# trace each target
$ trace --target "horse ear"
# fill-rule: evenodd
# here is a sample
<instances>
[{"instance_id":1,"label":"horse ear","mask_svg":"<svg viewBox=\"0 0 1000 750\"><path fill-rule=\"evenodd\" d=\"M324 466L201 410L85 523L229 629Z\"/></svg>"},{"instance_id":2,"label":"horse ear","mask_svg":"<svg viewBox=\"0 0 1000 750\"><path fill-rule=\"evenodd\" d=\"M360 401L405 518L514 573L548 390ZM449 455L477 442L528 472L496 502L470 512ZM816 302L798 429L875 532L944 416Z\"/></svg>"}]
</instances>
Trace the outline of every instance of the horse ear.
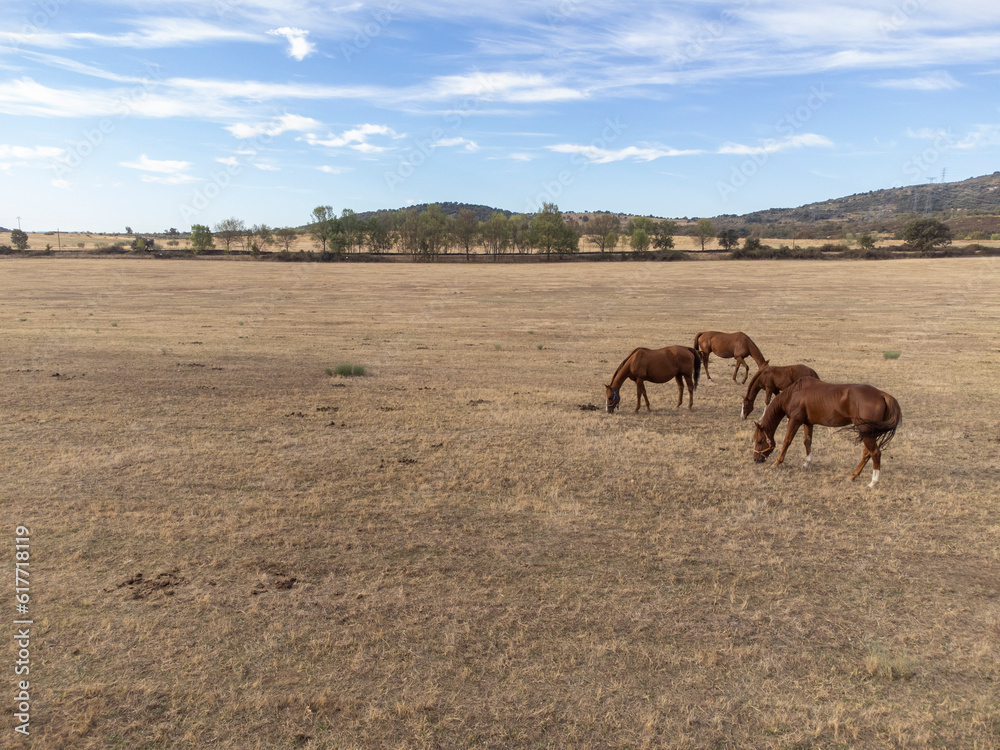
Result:
<instances>
[{"instance_id":1,"label":"horse ear","mask_svg":"<svg viewBox=\"0 0 1000 750\"><path fill-rule=\"evenodd\" d=\"M755 428L759 429L763 431L763 429L759 422L758 421L754 421L753 423L755 427Z\"/></svg>"}]
</instances>

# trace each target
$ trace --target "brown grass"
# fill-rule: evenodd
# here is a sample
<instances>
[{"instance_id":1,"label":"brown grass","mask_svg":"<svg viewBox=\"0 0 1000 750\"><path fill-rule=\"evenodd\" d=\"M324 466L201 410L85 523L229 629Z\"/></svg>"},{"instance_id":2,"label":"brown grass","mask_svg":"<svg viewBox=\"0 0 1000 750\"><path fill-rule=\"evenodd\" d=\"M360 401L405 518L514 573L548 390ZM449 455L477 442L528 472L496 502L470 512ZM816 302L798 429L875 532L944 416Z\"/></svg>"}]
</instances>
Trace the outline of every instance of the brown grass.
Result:
<instances>
[{"instance_id":1,"label":"brown grass","mask_svg":"<svg viewBox=\"0 0 1000 750\"><path fill-rule=\"evenodd\" d=\"M1000 742L1000 531L996 487L1000 423L997 411L997 259L903 260L885 264L791 262L508 266L259 264L180 261L0 259L0 339L3 343L2 441L5 596L13 596L13 527L23 523L32 529L33 748L755 747L996 747ZM674 408L674 384L648 386L654 411L634 414L629 383L618 415L581 407L603 406L602 384L632 347L690 343L700 329L747 330L774 364L805 362L831 381L873 383L898 397L905 420L883 459L882 482L875 491L845 480L861 453L847 435L817 427L813 468L802 470L800 440L782 468L751 463L751 423L738 420L742 387L732 384L730 362L712 359L713 384L702 379L692 411ZM339 378L325 373L343 361L365 366L366 377ZM13 744L11 710L0 717L1 744ZM8 637L4 660L12 685L14 650Z\"/></svg>"}]
</instances>

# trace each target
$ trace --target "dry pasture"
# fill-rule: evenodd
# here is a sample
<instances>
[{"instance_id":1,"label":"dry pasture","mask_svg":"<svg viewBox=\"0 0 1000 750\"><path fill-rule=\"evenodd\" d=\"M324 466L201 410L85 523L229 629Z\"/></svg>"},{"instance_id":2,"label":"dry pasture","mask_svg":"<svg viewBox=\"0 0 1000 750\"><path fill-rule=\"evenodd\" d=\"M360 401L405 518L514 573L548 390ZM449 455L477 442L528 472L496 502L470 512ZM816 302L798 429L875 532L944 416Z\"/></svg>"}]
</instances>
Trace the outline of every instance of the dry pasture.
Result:
<instances>
[{"instance_id":1,"label":"dry pasture","mask_svg":"<svg viewBox=\"0 0 1000 750\"><path fill-rule=\"evenodd\" d=\"M0 258L0 309L4 597L13 597L13 528L31 529L32 739L19 741L9 706L0 719L4 745L43 748L414 748L418 747L987 748L1000 746L1000 552L997 259L656 264L390 265ZM689 344L704 329L745 330L775 365L805 362L830 381L871 383L897 396L905 419L883 458L882 482L875 490L845 480L861 453L846 434L817 427L813 467L803 471L800 437L782 468L751 463L751 423L738 420L743 387L732 384L730 362L712 359L713 384L702 377L692 411L675 408L675 384L648 385L653 411L634 414L634 384L625 383L620 413L603 413L603 384L635 345ZM364 378L329 375L343 361L366 367ZM7 695L12 697L15 645L6 637Z\"/></svg>"}]
</instances>

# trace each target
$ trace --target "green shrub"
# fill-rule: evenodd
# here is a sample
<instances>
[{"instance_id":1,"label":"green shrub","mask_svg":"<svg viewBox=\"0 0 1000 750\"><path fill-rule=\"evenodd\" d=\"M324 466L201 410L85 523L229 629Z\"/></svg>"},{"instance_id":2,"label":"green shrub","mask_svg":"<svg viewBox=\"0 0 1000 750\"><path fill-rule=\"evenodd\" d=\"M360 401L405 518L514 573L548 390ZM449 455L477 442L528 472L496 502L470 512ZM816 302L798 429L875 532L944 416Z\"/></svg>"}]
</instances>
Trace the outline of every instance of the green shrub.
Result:
<instances>
[{"instance_id":1,"label":"green shrub","mask_svg":"<svg viewBox=\"0 0 1000 750\"><path fill-rule=\"evenodd\" d=\"M893 360L898 359L901 355L901 351L883 351L883 355L885 359L889 359Z\"/></svg>"},{"instance_id":2,"label":"green shrub","mask_svg":"<svg viewBox=\"0 0 1000 750\"><path fill-rule=\"evenodd\" d=\"M342 377L360 377L366 375L366 371L365 366L348 363L342 363L337 365L334 371L335 374Z\"/></svg>"}]
</instances>

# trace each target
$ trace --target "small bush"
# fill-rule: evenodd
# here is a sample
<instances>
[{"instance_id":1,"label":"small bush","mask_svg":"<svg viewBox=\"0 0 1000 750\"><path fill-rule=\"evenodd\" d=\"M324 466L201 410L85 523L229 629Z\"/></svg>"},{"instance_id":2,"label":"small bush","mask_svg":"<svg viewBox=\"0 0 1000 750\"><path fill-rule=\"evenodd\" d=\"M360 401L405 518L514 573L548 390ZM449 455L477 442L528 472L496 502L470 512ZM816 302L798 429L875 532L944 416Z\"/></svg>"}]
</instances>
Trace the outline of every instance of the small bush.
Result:
<instances>
[{"instance_id":1,"label":"small bush","mask_svg":"<svg viewBox=\"0 0 1000 750\"><path fill-rule=\"evenodd\" d=\"M360 377L366 375L366 370L364 366L347 363L342 363L337 365L334 371L335 374L342 377Z\"/></svg>"},{"instance_id":2,"label":"small bush","mask_svg":"<svg viewBox=\"0 0 1000 750\"><path fill-rule=\"evenodd\" d=\"M898 359L901 355L901 351L883 351L883 355L885 359L889 360L893 360Z\"/></svg>"},{"instance_id":3,"label":"small bush","mask_svg":"<svg viewBox=\"0 0 1000 750\"><path fill-rule=\"evenodd\" d=\"M916 672L913 660L905 654L891 654L878 644L874 644L869 647L869 653L864 662L865 671L872 678L879 678L889 680L911 679Z\"/></svg>"}]
</instances>

